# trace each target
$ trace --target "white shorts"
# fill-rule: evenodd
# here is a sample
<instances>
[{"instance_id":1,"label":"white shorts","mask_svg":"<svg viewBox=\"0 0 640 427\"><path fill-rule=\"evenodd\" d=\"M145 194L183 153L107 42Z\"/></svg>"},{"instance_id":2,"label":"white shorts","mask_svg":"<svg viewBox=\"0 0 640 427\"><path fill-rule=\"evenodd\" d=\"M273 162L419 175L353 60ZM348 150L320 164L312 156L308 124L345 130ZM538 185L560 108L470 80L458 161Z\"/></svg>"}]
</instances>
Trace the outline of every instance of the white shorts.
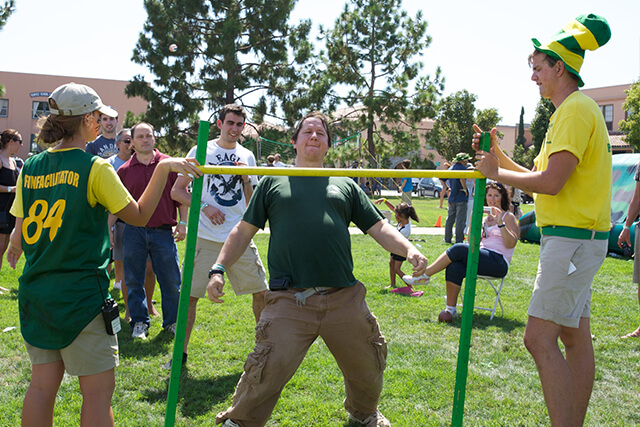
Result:
<instances>
[{"instance_id":1,"label":"white shorts","mask_svg":"<svg viewBox=\"0 0 640 427\"><path fill-rule=\"evenodd\" d=\"M607 251L608 240L586 240L574 239L556 236L542 236L538 271L528 311L529 316L551 321L562 326L577 328L581 317L590 317L591 284L595 275L604 261Z\"/></svg>"},{"instance_id":2,"label":"white shorts","mask_svg":"<svg viewBox=\"0 0 640 427\"><path fill-rule=\"evenodd\" d=\"M252 294L264 291L268 289L266 278L266 273L258 253L256 246L252 240L249 245L238 261L231 266L226 268L226 275L236 295ZM202 298L206 297L206 290L209 280L208 274L216 260L224 243L211 241L206 239L198 238L196 245L191 289L190 296L196 298Z\"/></svg>"}]
</instances>

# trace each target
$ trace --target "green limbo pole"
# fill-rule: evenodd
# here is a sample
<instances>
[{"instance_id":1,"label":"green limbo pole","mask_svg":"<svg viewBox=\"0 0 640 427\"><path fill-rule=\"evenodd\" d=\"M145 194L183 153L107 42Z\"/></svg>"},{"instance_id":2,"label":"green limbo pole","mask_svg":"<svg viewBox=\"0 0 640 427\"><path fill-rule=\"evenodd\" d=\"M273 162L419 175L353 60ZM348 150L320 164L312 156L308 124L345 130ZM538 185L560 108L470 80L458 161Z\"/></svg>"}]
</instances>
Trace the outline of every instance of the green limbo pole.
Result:
<instances>
[{"instance_id":1,"label":"green limbo pole","mask_svg":"<svg viewBox=\"0 0 640 427\"><path fill-rule=\"evenodd\" d=\"M186 242L186 250L183 267L183 277L180 294L177 318L176 332L174 344L165 418L165 427L174 427L182 363L182 356L185 339L186 326L193 272L195 251L199 221L200 207L203 184L203 178L193 179L193 185L191 199L191 209L189 210L188 227ZM196 159L200 164L204 164L210 125L208 121L200 121L196 154Z\"/></svg>"},{"instance_id":2,"label":"green limbo pole","mask_svg":"<svg viewBox=\"0 0 640 427\"><path fill-rule=\"evenodd\" d=\"M469 252L468 256L463 304L464 309L462 317L455 386L452 419L452 427L458 427L463 425L464 403L468 370L469 354L476 286L479 255L479 246L481 238L481 227L486 188L486 178L475 179L475 191L469 239ZM488 131L481 134L480 146L482 150L489 151L490 145L490 137Z\"/></svg>"}]
</instances>

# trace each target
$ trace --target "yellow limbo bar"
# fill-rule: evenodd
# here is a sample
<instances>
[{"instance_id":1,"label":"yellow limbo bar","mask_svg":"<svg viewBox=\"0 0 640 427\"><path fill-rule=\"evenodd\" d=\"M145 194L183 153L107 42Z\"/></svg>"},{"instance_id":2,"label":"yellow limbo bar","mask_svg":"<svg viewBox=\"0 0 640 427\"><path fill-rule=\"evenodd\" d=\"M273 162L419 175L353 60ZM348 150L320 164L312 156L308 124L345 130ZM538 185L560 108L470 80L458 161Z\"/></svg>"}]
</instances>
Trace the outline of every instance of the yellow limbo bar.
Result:
<instances>
[{"instance_id":1,"label":"yellow limbo bar","mask_svg":"<svg viewBox=\"0 0 640 427\"><path fill-rule=\"evenodd\" d=\"M199 166L199 169L206 174L249 175L305 176L332 176L390 178L415 178L434 177L446 179L454 178L467 179L475 178L480 179L485 177L478 171L429 170L409 169L361 169L339 168L305 168L289 167L285 168L269 167L225 166Z\"/></svg>"}]
</instances>

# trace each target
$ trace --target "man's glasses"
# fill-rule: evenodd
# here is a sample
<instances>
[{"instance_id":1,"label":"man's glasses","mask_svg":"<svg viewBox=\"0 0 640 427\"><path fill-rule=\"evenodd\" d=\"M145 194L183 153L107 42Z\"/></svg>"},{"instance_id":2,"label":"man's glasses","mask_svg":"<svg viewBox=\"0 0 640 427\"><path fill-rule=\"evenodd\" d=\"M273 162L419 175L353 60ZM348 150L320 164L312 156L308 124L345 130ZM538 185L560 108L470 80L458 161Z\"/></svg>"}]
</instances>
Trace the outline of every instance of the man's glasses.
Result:
<instances>
[{"instance_id":1,"label":"man's glasses","mask_svg":"<svg viewBox=\"0 0 640 427\"><path fill-rule=\"evenodd\" d=\"M128 144L129 143L131 143L131 138L127 139L122 139L122 143L123 142Z\"/></svg>"}]
</instances>

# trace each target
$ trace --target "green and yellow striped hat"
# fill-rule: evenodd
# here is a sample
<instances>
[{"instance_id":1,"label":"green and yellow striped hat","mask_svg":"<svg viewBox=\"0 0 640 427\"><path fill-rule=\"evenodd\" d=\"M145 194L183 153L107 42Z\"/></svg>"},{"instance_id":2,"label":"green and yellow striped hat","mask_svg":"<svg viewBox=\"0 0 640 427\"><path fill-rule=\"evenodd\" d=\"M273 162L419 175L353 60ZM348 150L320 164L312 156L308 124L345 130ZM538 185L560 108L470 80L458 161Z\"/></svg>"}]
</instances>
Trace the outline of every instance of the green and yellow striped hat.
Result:
<instances>
[{"instance_id":1,"label":"green and yellow striped hat","mask_svg":"<svg viewBox=\"0 0 640 427\"><path fill-rule=\"evenodd\" d=\"M595 50L608 42L611 36L611 33L609 25L605 18L594 14L581 15L564 27L549 40L545 43L541 43L535 38L532 39L535 49L563 62L568 70L579 78L579 87L585 86L579 74L580 69L583 63L584 59L585 50Z\"/></svg>"}]
</instances>

